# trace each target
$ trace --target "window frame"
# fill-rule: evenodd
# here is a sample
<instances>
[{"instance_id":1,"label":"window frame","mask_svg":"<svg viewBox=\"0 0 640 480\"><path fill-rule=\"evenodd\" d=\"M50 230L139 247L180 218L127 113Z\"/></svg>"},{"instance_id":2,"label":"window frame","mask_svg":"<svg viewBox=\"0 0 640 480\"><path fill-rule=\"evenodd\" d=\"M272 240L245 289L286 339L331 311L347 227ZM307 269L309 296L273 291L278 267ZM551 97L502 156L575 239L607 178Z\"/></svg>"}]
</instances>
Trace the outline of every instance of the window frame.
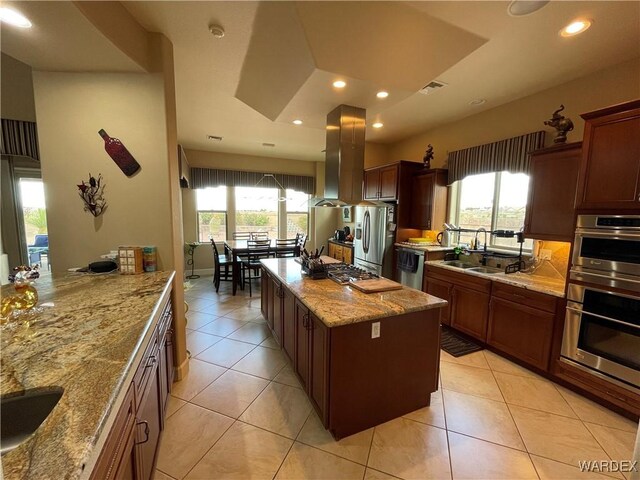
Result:
<instances>
[{"instance_id":1,"label":"window frame","mask_svg":"<svg viewBox=\"0 0 640 480\"><path fill-rule=\"evenodd\" d=\"M204 243L200 238L200 213L214 213L212 214L220 213L224 214L225 237L222 241L226 240L228 237L228 214L226 210L200 210L196 209L196 237L199 243ZM211 240L211 236L209 240Z\"/></svg>"}]
</instances>

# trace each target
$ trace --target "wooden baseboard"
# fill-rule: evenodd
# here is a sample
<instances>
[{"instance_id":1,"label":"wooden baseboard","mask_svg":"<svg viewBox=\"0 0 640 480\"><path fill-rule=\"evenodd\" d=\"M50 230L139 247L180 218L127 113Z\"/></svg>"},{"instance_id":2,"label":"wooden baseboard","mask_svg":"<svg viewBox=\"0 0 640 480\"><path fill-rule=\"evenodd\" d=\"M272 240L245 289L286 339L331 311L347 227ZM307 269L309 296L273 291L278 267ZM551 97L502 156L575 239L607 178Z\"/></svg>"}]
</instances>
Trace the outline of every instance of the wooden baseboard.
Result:
<instances>
[{"instance_id":1,"label":"wooden baseboard","mask_svg":"<svg viewBox=\"0 0 640 480\"><path fill-rule=\"evenodd\" d=\"M176 366L175 370L175 374L174 381L175 382L182 380L188 374L189 370L189 360L191 360L187 357L180 365Z\"/></svg>"}]
</instances>

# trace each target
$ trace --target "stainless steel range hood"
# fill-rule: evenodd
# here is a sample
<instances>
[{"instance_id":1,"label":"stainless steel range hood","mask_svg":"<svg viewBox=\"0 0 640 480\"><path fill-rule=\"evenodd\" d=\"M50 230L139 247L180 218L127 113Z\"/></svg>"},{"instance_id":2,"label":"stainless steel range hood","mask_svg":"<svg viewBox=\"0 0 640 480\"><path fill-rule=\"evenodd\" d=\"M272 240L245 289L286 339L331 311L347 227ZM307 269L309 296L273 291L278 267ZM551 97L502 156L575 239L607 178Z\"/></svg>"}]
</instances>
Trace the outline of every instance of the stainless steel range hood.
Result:
<instances>
[{"instance_id":1,"label":"stainless steel range hood","mask_svg":"<svg viewBox=\"0 0 640 480\"><path fill-rule=\"evenodd\" d=\"M365 109L347 105L340 105L327 115L326 136L325 182L324 197L311 199L310 206L323 206L334 207L348 205L354 205L362 202L366 115Z\"/></svg>"}]
</instances>

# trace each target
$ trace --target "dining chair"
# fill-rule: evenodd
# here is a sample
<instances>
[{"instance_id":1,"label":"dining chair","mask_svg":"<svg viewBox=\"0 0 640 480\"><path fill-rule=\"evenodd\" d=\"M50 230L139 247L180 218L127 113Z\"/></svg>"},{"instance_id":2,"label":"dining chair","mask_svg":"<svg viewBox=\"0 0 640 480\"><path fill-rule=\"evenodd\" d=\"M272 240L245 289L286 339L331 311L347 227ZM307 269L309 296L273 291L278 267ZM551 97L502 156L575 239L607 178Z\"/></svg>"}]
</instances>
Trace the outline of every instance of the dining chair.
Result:
<instances>
[{"instance_id":1,"label":"dining chair","mask_svg":"<svg viewBox=\"0 0 640 480\"><path fill-rule=\"evenodd\" d=\"M290 239L275 239L275 257L277 258L290 257L294 257L296 252L297 242L296 238ZM288 250L282 251L280 250L286 248Z\"/></svg>"},{"instance_id":2,"label":"dining chair","mask_svg":"<svg viewBox=\"0 0 640 480\"><path fill-rule=\"evenodd\" d=\"M267 232L254 232L253 231L251 240L269 240L269 233Z\"/></svg>"},{"instance_id":3,"label":"dining chair","mask_svg":"<svg viewBox=\"0 0 640 480\"><path fill-rule=\"evenodd\" d=\"M269 258L271 253L270 244L270 240L249 240L247 243L247 259L242 261L242 286L248 284L250 297L252 296L252 281L256 279L260 280L261 276L260 267L261 267L260 260Z\"/></svg>"},{"instance_id":4,"label":"dining chair","mask_svg":"<svg viewBox=\"0 0 640 480\"><path fill-rule=\"evenodd\" d=\"M232 236L233 240L250 240L252 237L252 233L250 232L233 232Z\"/></svg>"},{"instance_id":5,"label":"dining chair","mask_svg":"<svg viewBox=\"0 0 640 480\"><path fill-rule=\"evenodd\" d=\"M233 265L232 259L225 254L220 255L214 240L211 240L214 257L214 275L213 282L217 293L219 289L221 281L233 281L233 275L229 268Z\"/></svg>"},{"instance_id":6,"label":"dining chair","mask_svg":"<svg viewBox=\"0 0 640 480\"><path fill-rule=\"evenodd\" d=\"M296 233L296 246L297 248L295 256L300 256L300 255L306 244L307 238L307 234L300 233Z\"/></svg>"}]
</instances>

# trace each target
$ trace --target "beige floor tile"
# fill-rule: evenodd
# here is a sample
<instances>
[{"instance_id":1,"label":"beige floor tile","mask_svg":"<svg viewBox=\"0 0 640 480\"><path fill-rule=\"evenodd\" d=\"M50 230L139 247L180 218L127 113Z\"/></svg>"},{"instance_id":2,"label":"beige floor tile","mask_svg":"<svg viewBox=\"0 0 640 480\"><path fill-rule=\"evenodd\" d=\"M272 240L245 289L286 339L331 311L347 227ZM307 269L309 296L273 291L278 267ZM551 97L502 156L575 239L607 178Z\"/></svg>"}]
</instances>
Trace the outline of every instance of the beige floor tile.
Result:
<instances>
[{"instance_id":1,"label":"beige floor tile","mask_svg":"<svg viewBox=\"0 0 640 480\"><path fill-rule=\"evenodd\" d=\"M467 435L524 451L525 447L507 406L505 403L452 391L444 391L444 398L445 412L448 430Z\"/></svg>"},{"instance_id":2,"label":"beige floor tile","mask_svg":"<svg viewBox=\"0 0 640 480\"><path fill-rule=\"evenodd\" d=\"M430 405L405 415L402 417L441 428L445 428L445 416L442 398L442 390L439 390L431 394L431 401Z\"/></svg>"},{"instance_id":3,"label":"beige floor tile","mask_svg":"<svg viewBox=\"0 0 640 480\"><path fill-rule=\"evenodd\" d=\"M235 418L241 415L246 409L257 397L262 392L269 382L266 380L231 370L229 370L221 376L191 400L191 402L222 414Z\"/></svg>"},{"instance_id":4,"label":"beige floor tile","mask_svg":"<svg viewBox=\"0 0 640 480\"><path fill-rule=\"evenodd\" d=\"M536 378L540 379L541 377L533 372L499 355L484 349L483 353L492 371L500 372L528 377Z\"/></svg>"},{"instance_id":5,"label":"beige floor tile","mask_svg":"<svg viewBox=\"0 0 640 480\"><path fill-rule=\"evenodd\" d=\"M612 460L621 461L627 461L632 460L634 447L636 438L636 434L600 425L585 423L585 425Z\"/></svg>"},{"instance_id":6,"label":"beige floor tile","mask_svg":"<svg viewBox=\"0 0 640 480\"><path fill-rule=\"evenodd\" d=\"M258 397L239 418L242 421L290 438L295 439L302 427L311 409L311 406L304 392L296 388L271 382Z\"/></svg>"},{"instance_id":7,"label":"beige floor tile","mask_svg":"<svg viewBox=\"0 0 640 480\"><path fill-rule=\"evenodd\" d=\"M514 375L498 372L494 372L495 377L498 384L507 403L574 418L577 418L574 412L555 387L550 381L546 380Z\"/></svg>"},{"instance_id":8,"label":"beige floor tile","mask_svg":"<svg viewBox=\"0 0 640 480\"><path fill-rule=\"evenodd\" d=\"M233 366L233 369L239 371L271 380L275 377L286 363L283 352L272 349L258 346Z\"/></svg>"},{"instance_id":9,"label":"beige floor tile","mask_svg":"<svg viewBox=\"0 0 640 480\"><path fill-rule=\"evenodd\" d=\"M296 442L287 456L275 478L279 480L298 480L302 479L309 480L319 479L336 480L359 480L363 478L365 467L317 449Z\"/></svg>"},{"instance_id":10,"label":"beige floor tile","mask_svg":"<svg viewBox=\"0 0 640 480\"><path fill-rule=\"evenodd\" d=\"M638 423L624 417L574 392L560 386L556 385L556 387L578 416L582 421L616 428L630 432L637 432L638 428Z\"/></svg>"},{"instance_id":11,"label":"beige floor tile","mask_svg":"<svg viewBox=\"0 0 640 480\"><path fill-rule=\"evenodd\" d=\"M442 354L440 358L441 362L446 362L461 365L471 366L480 368L489 369L489 366L485 358L483 351L474 352L470 354L464 355L459 357L455 357L449 354L445 351L441 350L440 354Z\"/></svg>"},{"instance_id":12,"label":"beige floor tile","mask_svg":"<svg viewBox=\"0 0 640 480\"><path fill-rule=\"evenodd\" d=\"M312 411L297 438L297 441L320 449L363 465L366 465L373 434L373 428L358 433L342 439L338 441L334 440L331 434L325 429L316 413Z\"/></svg>"},{"instance_id":13,"label":"beige floor tile","mask_svg":"<svg viewBox=\"0 0 640 480\"><path fill-rule=\"evenodd\" d=\"M452 432L448 432L449 444L453 474L453 479L477 479L481 480L498 479L512 480L521 479L538 480L536 471L527 453L462 435Z\"/></svg>"},{"instance_id":14,"label":"beige floor tile","mask_svg":"<svg viewBox=\"0 0 640 480\"><path fill-rule=\"evenodd\" d=\"M255 319L259 315L261 315L260 312L250 307L243 302L243 304L237 308L230 312L225 315L225 317L234 319L247 321Z\"/></svg>"},{"instance_id":15,"label":"beige floor tile","mask_svg":"<svg viewBox=\"0 0 640 480\"><path fill-rule=\"evenodd\" d=\"M240 480L249 479L269 479L273 478L289 450L293 441L241 422L236 422L222 437L186 477L189 480L236 479Z\"/></svg>"},{"instance_id":16,"label":"beige floor tile","mask_svg":"<svg viewBox=\"0 0 640 480\"><path fill-rule=\"evenodd\" d=\"M270 336L260 343L260 346L271 348L278 350L282 349L281 348L279 344L276 341L274 337L270 335Z\"/></svg>"},{"instance_id":17,"label":"beige floor tile","mask_svg":"<svg viewBox=\"0 0 640 480\"><path fill-rule=\"evenodd\" d=\"M393 480L398 478L376 470L375 469L367 468L365 472L364 480Z\"/></svg>"},{"instance_id":18,"label":"beige floor tile","mask_svg":"<svg viewBox=\"0 0 640 480\"><path fill-rule=\"evenodd\" d=\"M228 338L258 345L271 336L271 332L266 324L258 324L249 322L228 336Z\"/></svg>"},{"instance_id":19,"label":"beige floor tile","mask_svg":"<svg viewBox=\"0 0 640 480\"><path fill-rule=\"evenodd\" d=\"M173 480L173 477L171 477L158 470L155 470L152 476L152 480Z\"/></svg>"},{"instance_id":20,"label":"beige floor tile","mask_svg":"<svg viewBox=\"0 0 640 480\"><path fill-rule=\"evenodd\" d=\"M273 381L298 388L302 388L302 386L291 366L287 363L273 380Z\"/></svg>"},{"instance_id":21,"label":"beige floor tile","mask_svg":"<svg viewBox=\"0 0 640 480\"><path fill-rule=\"evenodd\" d=\"M225 316L236 310L241 307L236 303L231 303L219 302L212 305L207 308L207 313L209 313L220 316Z\"/></svg>"},{"instance_id":22,"label":"beige floor tile","mask_svg":"<svg viewBox=\"0 0 640 480\"><path fill-rule=\"evenodd\" d=\"M534 455L531 455L531 459L534 464L538 474L541 480L568 480L572 479L579 480L606 480L612 478L601 474L593 472L582 472L578 467L559 462Z\"/></svg>"},{"instance_id":23,"label":"beige floor tile","mask_svg":"<svg viewBox=\"0 0 640 480\"><path fill-rule=\"evenodd\" d=\"M446 431L441 429L402 418L399 418L375 427L372 445L368 462L368 466L380 471L408 479L420 478L439 479L451 478Z\"/></svg>"},{"instance_id":24,"label":"beige floor tile","mask_svg":"<svg viewBox=\"0 0 640 480\"><path fill-rule=\"evenodd\" d=\"M580 420L512 405L508 405L528 452L551 459L577 466L580 460L607 459L606 454L591 434Z\"/></svg>"},{"instance_id":25,"label":"beige floor tile","mask_svg":"<svg viewBox=\"0 0 640 480\"><path fill-rule=\"evenodd\" d=\"M492 399L496 400L503 401L503 397L491 371L489 370L444 362L441 362L440 369L442 387L447 390L451 390Z\"/></svg>"},{"instance_id":26,"label":"beige floor tile","mask_svg":"<svg viewBox=\"0 0 640 480\"><path fill-rule=\"evenodd\" d=\"M217 302L210 299L197 297L187 302L189 306L189 312L193 312L196 311L206 313L210 313L209 308Z\"/></svg>"},{"instance_id":27,"label":"beige floor tile","mask_svg":"<svg viewBox=\"0 0 640 480\"><path fill-rule=\"evenodd\" d=\"M186 404L187 402L179 398L172 396L174 395L169 395L168 400L167 408L165 416L167 418L171 416Z\"/></svg>"},{"instance_id":28,"label":"beige floor tile","mask_svg":"<svg viewBox=\"0 0 640 480\"><path fill-rule=\"evenodd\" d=\"M193 357L195 356L216 343L222 340L224 337L217 336L204 333L197 331L192 331L187 334L186 338L187 348Z\"/></svg>"},{"instance_id":29,"label":"beige floor tile","mask_svg":"<svg viewBox=\"0 0 640 480\"><path fill-rule=\"evenodd\" d=\"M229 335L237 330L246 324L246 322L241 321L222 317L217 319L198 329L200 331L206 333L225 337Z\"/></svg>"},{"instance_id":30,"label":"beige floor tile","mask_svg":"<svg viewBox=\"0 0 640 480\"><path fill-rule=\"evenodd\" d=\"M198 359L218 365L226 367L230 367L236 363L255 348L257 348L254 345L225 338L211 347L200 353L197 357Z\"/></svg>"},{"instance_id":31,"label":"beige floor tile","mask_svg":"<svg viewBox=\"0 0 640 480\"><path fill-rule=\"evenodd\" d=\"M209 324L215 320L220 317L214 315L190 310L186 315L187 319L187 327L193 330L197 330Z\"/></svg>"},{"instance_id":32,"label":"beige floor tile","mask_svg":"<svg viewBox=\"0 0 640 480\"><path fill-rule=\"evenodd\" d=\"M198 298L206 299L216 303L219 301L220 295L216 293L213 287L213 283L209 284L208 281L206 285L200 285L196 288L185 291L185 299L188 303L189 299Z\"/></svg>"},{"instance_id":33,"label":"beige floor tile","mask_svg":"<svg viewBox=\"0 0 640 480\"><path fill-rule=\"evenodd\" d=\"M186 377L180 381L174 383L171 394L183 400L189 401L227 370L219 366L192 358L189 365L189 371Z\"/></svg>"},{"instance_id":34,"label":"beige floor tile","mask_svg":"<svg viewBox=\"0 0 640 480\"><path fill-rule=\"evenodd\" d=\"M158 452L157 468L177 479L183 478L232 424L233 420L227 417L208 410L195 405L187 404L167 420Z\"/></svg>"}]
</instances>

